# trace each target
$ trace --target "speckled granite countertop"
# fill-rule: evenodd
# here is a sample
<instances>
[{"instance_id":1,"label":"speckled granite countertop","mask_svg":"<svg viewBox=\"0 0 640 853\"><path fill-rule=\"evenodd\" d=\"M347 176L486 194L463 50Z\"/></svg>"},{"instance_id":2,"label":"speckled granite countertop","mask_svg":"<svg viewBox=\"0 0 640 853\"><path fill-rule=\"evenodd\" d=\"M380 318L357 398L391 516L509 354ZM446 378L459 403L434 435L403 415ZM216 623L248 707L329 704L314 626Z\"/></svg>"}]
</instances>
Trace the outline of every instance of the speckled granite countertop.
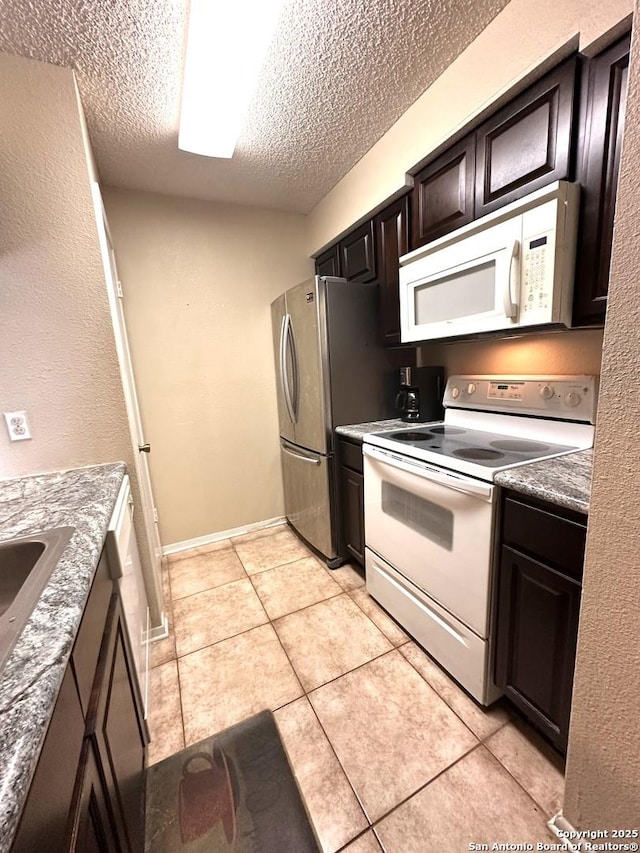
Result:
<instances>
[{"instance_id":1,"label":"speckled granite countertop","mask_svg":"<svg viewBox=\"0 0 640 853\"><path fill-rule=\"evenodd\" d=\"M431 423L439 423L439 421L434 421L419 423L412 423L403 421L400 419L390 419L381 421L350 425L339 426L335 428L335 432L355 441L362 442L364 434L400 429L410 429L414 426L425 426Z\"/></svg>"},{"instance_id":2,"label":"speckled granite countertop","mask_svg":"<svg viewBox=\"0 0 640 853\"><path fill-rule=\"evenodd\" d=\"M496 473L494 480L499 485L581 513L588 514L589 510L593 454L593 450L583 450L552 459L531 463Z\"/></svg>"},{"instance_id":3,"label":"speckled granite countertop","mask_svg":"<svg viewBox=\"0 0 640 853\"><path fill-rule=\"evenodd\" d=\"M102 549L108 525L126 469L124 463L114 463L10 480L0 481L0 541L38 533L60 526L74 526L75 531L0 675L0 853L9 850L29 788Z\"/></svg>"}]
</instances>

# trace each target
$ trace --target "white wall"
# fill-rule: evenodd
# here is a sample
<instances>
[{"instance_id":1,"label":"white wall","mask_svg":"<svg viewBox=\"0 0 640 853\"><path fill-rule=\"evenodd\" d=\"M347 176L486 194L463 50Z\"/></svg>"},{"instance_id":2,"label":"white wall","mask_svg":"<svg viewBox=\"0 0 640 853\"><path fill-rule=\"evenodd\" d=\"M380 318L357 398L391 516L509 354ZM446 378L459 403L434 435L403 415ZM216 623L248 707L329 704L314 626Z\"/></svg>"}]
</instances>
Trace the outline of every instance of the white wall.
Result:
<instances>
[{"instance_id":1,"label":"white wall","mask_svg":"<svg viewBox=\"0 0 640 853\"><path fill-rule=\"evenodd\" d=\"M0 423L0 476L6 477L116 460L131 461L131 448L90 190L90 175L73 73L66 69L0 53L0 113L2 117L0 227L0 406L2 411L27 409L33 440L12 443Z\"/></svg>"},{"instance_id":2,"label":"white wall","mask_svg":"<svg viewBox=\"0 0 640 853\"><path fill-rule=\"evenodd\" d=\"M444 365L446 375L471 373L488 374L578 374L599 375L601 365L602 329L585 329L539 334L503 339L434 344L421 347L419 364L426 365Z\"/></svg>"},{"instance_id":3,"label":"white wall","mask_svg":"<svg viewBox=\"0 0 640 853\"><path fill-rule=\"evenodd\" d=\"M637 28L633 39L624 140L617 201L609 295L603 349L602 376L579 635L568 756L564 810L566 817L575 827L599 829L640 829L640 728L638 710L640 691L640 644L638 626L638 604L640 600L640 414L640 306L638 300L638 280L640 276L640 223L638 219L640 175L640 45Z\"/></svg>"},{"instance_id":4,"label":"white wall","mask_svg":"<svg viewBox=\"0 0 640 853\"><path fill-rule=\"evenodd\" d=\"M125 294L125 312L146 438L151 444L150 465L164 546L284 515L269 304L287 288L313 274L313 265L304 252L305 217L245 207L211 203L105 188L104 197Z\"/></svg>"}]
</instances>

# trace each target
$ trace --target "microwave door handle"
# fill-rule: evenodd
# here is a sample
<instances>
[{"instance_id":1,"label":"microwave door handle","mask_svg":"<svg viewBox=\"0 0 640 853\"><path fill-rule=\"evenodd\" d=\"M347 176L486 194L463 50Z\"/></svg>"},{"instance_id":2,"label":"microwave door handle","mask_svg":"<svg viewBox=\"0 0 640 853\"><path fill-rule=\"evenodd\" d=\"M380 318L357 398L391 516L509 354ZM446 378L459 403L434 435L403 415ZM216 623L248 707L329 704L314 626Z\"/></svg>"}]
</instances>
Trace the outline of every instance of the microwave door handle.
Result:
<instances>
[{"instance_id":1,"label":"microwave door handle","mask_svg":"<svg viewBox=\"0 0 640 853\"><path fill-rule=\"evenodd\" d=\"M507 274L505 278L503 290L503 305L506 318L516 318L518 307L517 298L513 297L514 289L516 294L519 292L519 274L520 266L518 262L520 244L516 238L512 243L509 259Z\"/></svg>"}]
</instances>

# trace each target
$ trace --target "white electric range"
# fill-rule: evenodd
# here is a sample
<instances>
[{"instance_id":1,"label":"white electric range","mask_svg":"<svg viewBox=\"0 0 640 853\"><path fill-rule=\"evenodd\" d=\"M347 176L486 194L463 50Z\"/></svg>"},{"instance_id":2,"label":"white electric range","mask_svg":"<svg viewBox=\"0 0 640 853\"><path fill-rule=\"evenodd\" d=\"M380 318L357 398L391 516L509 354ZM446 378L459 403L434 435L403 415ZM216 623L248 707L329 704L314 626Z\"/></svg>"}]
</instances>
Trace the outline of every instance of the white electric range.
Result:
<instances>
[{"instance_id":1,"label":"white electric range","mask_svg":"<svg viewBox=\"0 0 640 853\"><path fill-rule=\"evenodd\" d=\"M491 632L494 601L493 586L497 523L495 473L504 469L589 448L593 443L598 384L594 376L450 376L444 395L445 417L444 422L364 435L364 462L366 575L368 592L481 704L491 704L500 694L493 682Z\"/></svg>"}]
</instances>

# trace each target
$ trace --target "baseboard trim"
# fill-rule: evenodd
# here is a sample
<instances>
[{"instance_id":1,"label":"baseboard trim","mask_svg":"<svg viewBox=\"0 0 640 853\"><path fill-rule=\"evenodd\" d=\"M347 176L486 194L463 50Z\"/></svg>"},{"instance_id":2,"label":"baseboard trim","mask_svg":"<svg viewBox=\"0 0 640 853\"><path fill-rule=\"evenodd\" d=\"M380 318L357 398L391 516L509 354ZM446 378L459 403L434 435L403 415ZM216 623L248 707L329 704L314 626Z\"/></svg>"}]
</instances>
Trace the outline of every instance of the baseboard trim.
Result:
<instances>
[{"instance_id":1,"label":"baseboard trim","mask_svg":"<svg viewBox=\"0 0 640 853\"><path fill-rule=\"evenodd\" d=\"M576 840L580 838L580 834L569 822L560 811L548 821L547 825L553 834L559 838L567 850L573 853L579 853L581 848L572 843L571 839Z\"/></svg>"},{"instance_id":2,"label":"baseboard trim","mask_svg":"<svg viewBox=\"0 0 640 853\"><path fill-rule=\"evenodd\" d=\"M171 555L182 551L204 546L232 537L255 532L284 524L286 521L286 517L276 517L255 523L210 534L200 537L163 546L162 551L163 556Z\"/></svg>"}]
</instances>

